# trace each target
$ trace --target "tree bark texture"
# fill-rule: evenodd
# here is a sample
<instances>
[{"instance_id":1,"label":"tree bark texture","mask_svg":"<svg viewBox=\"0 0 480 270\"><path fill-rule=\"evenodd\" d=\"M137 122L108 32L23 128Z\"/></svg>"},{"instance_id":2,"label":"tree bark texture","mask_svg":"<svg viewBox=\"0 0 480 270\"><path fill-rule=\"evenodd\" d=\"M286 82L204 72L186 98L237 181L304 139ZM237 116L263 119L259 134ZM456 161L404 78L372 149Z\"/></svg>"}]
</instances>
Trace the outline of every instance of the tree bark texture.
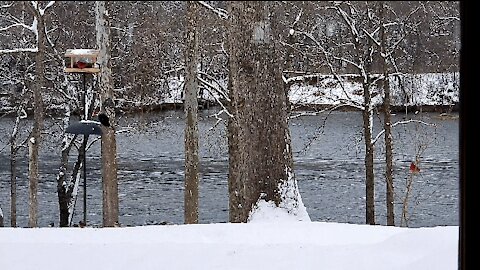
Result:
<instances>
[{"instance_id":1,"label":"tree bark texture","mask_svg":"<svg viewBox=\"0 0 480 270\"><path fill-rule=\"evenodd\" d=\"M275 11L275 3L262 1L251 2L243 1L231 1L229 5L229 12L230 24L228 32L229 48L230 86L231 112L234 116L228 124L229 138L229 162L230 222L246 222L252 209L260 198L266 201L273 201L278 206L282 200L282 192L281 187L286 184L289 179L293 177L289 130L287 120L287 99L281 74L283 59L277 43L278 35L278 28Z\"/></svg>"},{"instance_id":2,"label":"tree bark texture","mask_svg":"<svg viewBox=\"0 0 480 270\"><path fill-rule=\"evenodd\" d=\"M38 176L39 178L38 169L38 141L35 140L36 136L31 136L28 142L29 156L29 216L28 227L37 227L37 220L38 202L37 198L38 190Z\"/></svg>"},{"instance_id":3,"label":"tree bark texture","mask_svg":"<svg viewBox=\"0 0 480 270\"><path fill-rule=\"evenodd\" d=\"M44 65L45 43L45 33L44 16L35 8L31 5L27 5L30 9L32 13L37 20L37 41L38 51L35 57L35 81L33 90L34 122L31 136L28 142L29 146L29 218L28 227L37 227L37 223L38 201L37 201L39 173L39 151L41 140L41 133L43 129L43 122L44 118L43 113L44 108L42 96L42 92L44 87Z\"/></svg>"},{"instance_id":4,"label":"tree bark texture","mask_svg":"<svg viewBox=\"0 0 480 270\"><path fill-rule=\"evenodd\" d=\"M16 205L17 197L17 157L18 147L16 143L20 121L20 116L23 106L19 106L21 107L17 111L17 115L16 120L14 126L14 130L12 133L10 140L10 164L11 180L10 184L11 184L10 190L11 206L10 211L11 217L10 221L11 227L16 227L17 215L17 209Z\"/></svg>"},{"instance_id":5,"label":"tree bark texture","mask_svg":"<svg viewBox=\"0 0 480 270\"><path fill-rule=\"evenodd\" d=\"M387 225L391 226L395 226L394 203L394 196L393 173L393 146L391 126L391 115L390 102L391 104L390 89L388 75L387 57L382 57L383 72L384 78L383 82L384 96L383 104L384 108L385 151L386 165L385 171L386 183L386 198L387 220ZM383 23L384 13L384 4L382 0L379 4L380 8L381 26L380 25L381 48L382 55L386 55L386 43L385 24Z\"/></svg>"},{"instance_id":6,"label":"tree bark texture","mask_svg":"<svg viewBox=\"0 0 480 270\"><path fill-rule=\"evenodd\" d=\"M186 34L186 41L185 62L186 68L184 109L186 118L185 133L185 169L184 212L185 224L191 224L198 223L199 201L199 192L198 188L199 182L198 127L198 105L197 58L198 47L197 42L197 16L198 4L192 1L187 1Z\"/></svg>"},{"instance_id":7,"label":"tree bark texture","mask_svg":"<svg viewBox=\"0 0 480 270\"><path fill-rule=\"evenodd\" d=\"M373 61L371 52L373 49L373 45L370 39L368 39L367 44L360 44L358 40L356 41L357 55L357 62L360 63L360 67L363 67L360 72L364 79L362 84L364 101L364 108L362 112L363 120L365 151L365 172L366 176L365 180L366 192L366 224L375 225L375 192L374 169L374 147L372 135L373 129L373 110L374 110L372 102L372 88L371 84L372 80L371 76L372 72L372 61Z\"/></svg>"},{"instance_id":8,"label":"tree bark texture","mask_svg":"<svg viewBox=\"0 0 480 270\"><path fill-rule=\"evenodd\" d=\"M239 147L238 134L240 131L237 121L233 117L229 117L227 124L227 136L228 142L229 164L228 185L229 201L229 222L235 223L244 222L243 214L243 200L244 196L243 194L244 190L241 178L240 168L240 157L241 153ZM230 113L235 114L235 108L233 103L235 94L232 89L232 72L230 72L228 85L230 102L228 109ZM230 63L230 67L236 64L234 63Z\"/></svg>"},{"instance_id":9,"label":"tree bark texture","mask_svg":"<svg viewBox=\"0 0 480 270\"><path fill-rule=\"evenodd\" d=\"M17 209L16 211L17 187L17 172L16 161L17 151L15 146L12 142L11 149L10 163L11 177L11 189L10 187L11 195L11 223L11 227L16 227L16 217Z\"/></svg>"},{"instance_id":10,"label":"tree bark texture","mask_svg":"<svg viewBox=\"0 0 480 270\"><path fill-rule=\"evenodd\" d=\"M374 147L372 137L373 114L373 110L371 102L371 95L369 86L370 82L368 80L363 84L364 92L364 103L365 109L362 111L364 128L365 154L365 170L366 176L365 180L366 190L366 224L375 225L375 193L374 170Z\"/></svg>"},{"instance_id":11,"label":"tree bark texture","mask_svg":"<svg viewBox=\"0 0 480 270\"><path fill-rule=\"evenodd\" d=\"M101 111L108 116L110 123L110 127L102 127L103 132L101 146L102 162L103 198L103 227L112 227L118 225L119 215L118 193L117 172L117 157L115 130L116 123L112 73L111 66L111 48L110 19L107 11L110 2L106 1L95 1L96 15L96 23L97 45L100 51L97 60L100 66L101 70L99 74L99 84L101 103Z\"/></svg>"}]
</instances>

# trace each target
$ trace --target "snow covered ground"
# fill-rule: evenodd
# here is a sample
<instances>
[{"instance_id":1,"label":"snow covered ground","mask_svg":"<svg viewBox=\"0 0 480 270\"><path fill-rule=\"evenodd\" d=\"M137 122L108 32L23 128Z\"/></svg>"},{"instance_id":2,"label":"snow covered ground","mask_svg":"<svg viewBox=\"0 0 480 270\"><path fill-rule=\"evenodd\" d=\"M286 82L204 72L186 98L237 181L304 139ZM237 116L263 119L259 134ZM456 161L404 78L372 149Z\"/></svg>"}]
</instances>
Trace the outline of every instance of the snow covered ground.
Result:
<instances>
[{"instance_id":1,"label":"snow covered ground","mask_svg":"<svg viewBox=\"0 0 480 270\"><path fill-rule=\"evenodd\" d=\"M277 269L326 269L330 270L341 269L355 270L368 269L449 270L458 269L458 226L422 228L409 228L301 221L295 221L285 215L264 212L249 223L238 224L228 223L186 225L164 225L117 228L0 228L0 269L18 270L37 269L55 270L96 269L128 270L137 269Z\"/></svg>"}]
</instances>

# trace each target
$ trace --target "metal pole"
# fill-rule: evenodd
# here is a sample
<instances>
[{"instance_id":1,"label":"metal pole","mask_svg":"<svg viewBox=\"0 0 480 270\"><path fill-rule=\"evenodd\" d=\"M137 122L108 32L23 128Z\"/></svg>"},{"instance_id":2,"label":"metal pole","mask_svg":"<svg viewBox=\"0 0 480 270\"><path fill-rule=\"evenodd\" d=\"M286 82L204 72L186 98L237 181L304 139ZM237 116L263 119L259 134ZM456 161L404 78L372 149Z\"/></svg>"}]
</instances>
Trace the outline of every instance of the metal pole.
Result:
<instances>
[{"instance_id":1,"label":"metal pole","mask_svg":"<svg viewBox=\"0 0 480 270\"><path fill-rule=\"evenodd\" d=\"M84 196L83 201L84 215L83 219L84 223L84 226L86 226L87 216L87 184L86 165L86 149L87 145L88 135L84 135L84 148L83 146L84 152L84 157L83 155L84 161L83 159L84 167L83 165L84 173L83 171L84 177Z\"/></svg>"},{"instance_id":2,"label":"metal pole","mask_svg":"<svg viewBox=\"0 0 480 270\"><path fill-rule=\"evenodd\" d=\"M84 120L88 120L88 114L86 106L86 73L82 73L83 77L83 100L84 116Z\"/></svg>"},{"instance_id":3,"label":"metal pole","mask_svg":"<svg viewBox=\"0 0 480 270\"><path fill-rule=\"evenodd\" d=\"M84 144L83 148L84 154L83 156L84 160L83 159L84 167L83 165L84 173L84 198L83 202L84 214L83 221L85 227L87 224L87 184L86 163L86 155L88 135L84 135ZM83 73L83 93L84 113L84 119L88 121L88 114L86 106L86 75L87 74Z\"/></svg>"}]
</instances>

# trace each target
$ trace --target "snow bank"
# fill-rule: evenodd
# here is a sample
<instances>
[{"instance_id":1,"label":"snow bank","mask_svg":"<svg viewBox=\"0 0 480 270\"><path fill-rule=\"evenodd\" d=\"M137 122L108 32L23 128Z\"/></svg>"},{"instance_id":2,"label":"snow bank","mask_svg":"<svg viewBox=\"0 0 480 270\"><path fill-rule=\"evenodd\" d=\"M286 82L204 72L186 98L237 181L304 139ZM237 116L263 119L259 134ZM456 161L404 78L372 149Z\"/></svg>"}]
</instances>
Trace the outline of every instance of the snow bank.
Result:
<instances>
[{"instance_id":1,"label":"snow bank","mask_svg":"<svg viewBox=\"0 0 480 270\"><path fill-rule=\"evenodd\" d=\"M459 86L460 76L458 72L456 73L436 73L414 74L406 74L399 76L393 76L389 78L389 82L392 98L392 105L402 106L423 105L452 105L459 102ZM348 103L351 104L363 104L363 92L362 83L359 77L351 74L341 76L341 82L331 75L301 76L288 79L292 82L290 89L289 97L291 102L296 105L336 105ZM379 82L372 87L372 104L377 105L382 104L383 90Z\"/></svg>"}]
</instances>

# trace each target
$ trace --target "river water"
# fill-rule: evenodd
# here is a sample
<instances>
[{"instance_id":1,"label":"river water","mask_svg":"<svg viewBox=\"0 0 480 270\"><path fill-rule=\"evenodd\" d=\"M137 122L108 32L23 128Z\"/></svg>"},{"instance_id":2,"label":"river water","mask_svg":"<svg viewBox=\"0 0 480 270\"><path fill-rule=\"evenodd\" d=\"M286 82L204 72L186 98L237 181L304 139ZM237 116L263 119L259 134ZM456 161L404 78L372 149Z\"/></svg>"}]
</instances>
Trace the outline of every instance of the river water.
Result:
<instances>
[{"instance_id":1,"label":"river water","mask_svg":"<svg viewBox=\"0 0 480 270\"><path fill-rule=\"evenodd\" d=\"M120 118L118 130L122 130L117 137L120 222L123 226L137 226L163 223L183 224L184 144L183 140L184 120L182 111L168 111L166 112L131 115ZM361 224L365 223L364 151L362 129L362 117L360 112L334 112L328 115L304 116L292 119L290 125L294 155L294 169L303 201L312 220ZM393 132L394 144L394 172L396 225L400 225L402 202L405 197L405 183L409 175L409 165L420 148L425 149L421 156L420 173L415 176L409 201L409 227L426 227L459 224L459 124L458 119L440 119L437 113L394 114L393 121L412 118L434 124L434 127L415 123L396 126ZM200 145L200 223L228 222L228 195L227 188L228 158L224 122L217 123L213 110L203 110L199 115ZM49 120L46 125L49 131L45 136L46 141L41 153L39 193L39 226L46 226L53 222L58 225L58 203L56 191L56 175L60 161L58 122ZM102 225L102 197L100 163L100 141L93 143L87 153L87 220L90 225ZM10 225L10 182L8 137L13 123L12 118L0 118L0 205L5 216L5 225ZM381 136L375 147L375 179L376 223L386 224L383 141ZM24 228L28 223L28 189L26 152L23 148L19 153L18 177L17 225ZM81 188L75 210L74 223L78 223L83 217L82 189ZM375 116L374 135L382 129L381 116ZM75 150L68 163L73 166ZM22 130L27 130L29 124L26 120Z\"/></svg>"}]
</instances>

